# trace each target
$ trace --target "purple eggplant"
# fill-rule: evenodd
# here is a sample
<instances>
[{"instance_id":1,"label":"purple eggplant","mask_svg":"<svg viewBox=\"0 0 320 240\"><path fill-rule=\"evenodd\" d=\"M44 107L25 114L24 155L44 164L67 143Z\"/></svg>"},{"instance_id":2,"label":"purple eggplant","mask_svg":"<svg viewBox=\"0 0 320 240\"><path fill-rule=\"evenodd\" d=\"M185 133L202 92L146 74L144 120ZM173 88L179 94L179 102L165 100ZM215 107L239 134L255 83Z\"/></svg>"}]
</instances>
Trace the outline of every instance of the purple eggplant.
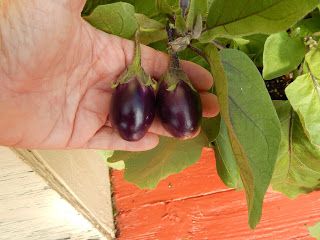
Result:
<instances>
[{"instance_id":1,"label":"purple eggplant","mask_svg":"<svg viewBox=\"0 0 320 240\"><path fill-rule=\"evenodd\" d=\"M136 78L138 77L134 77L126 83L118 85L114 91L112 97L111 101L110 118L112 126L116 128L122 138L128 141L136 141L141 139L145 135L152 123L155 115L156 104L156 100L154 90L151 86L145 86Z\"/></svg>"},{"instance_id":2,"label":"purple eggplant","mask_svg":"<svg viewBox=\"0 0 320 240\"><path fill-rule=\"evenodd\" d=\"M147 74L145 72L141 65L141 52L137 34L136 33L135 54L132 65L131 63L126 70L113 85L114 90L112 95L110 109L110 118L112 126L117 130L119 134L124 140L131 141L137 141L144 137L152 123L155 115L156 110L155 81Z\"/></svg>"},{"instance_id":3,"label":"purple eggplant","mask_svg":"<svg viewBox=\"0 0 320 240\"><path fill-rule=\"evenodd\" d=\"M173 79L180 76L172 73L165 76L163 81L160 84L157 95L157 104L158 114L164 128L175 137L178 138L185 139L194 136L197 132L199 128L201 122L202 116L202 106L200 96L198 92L194 89L189 81L184 79Z\"/></svg>"}]
</instances>

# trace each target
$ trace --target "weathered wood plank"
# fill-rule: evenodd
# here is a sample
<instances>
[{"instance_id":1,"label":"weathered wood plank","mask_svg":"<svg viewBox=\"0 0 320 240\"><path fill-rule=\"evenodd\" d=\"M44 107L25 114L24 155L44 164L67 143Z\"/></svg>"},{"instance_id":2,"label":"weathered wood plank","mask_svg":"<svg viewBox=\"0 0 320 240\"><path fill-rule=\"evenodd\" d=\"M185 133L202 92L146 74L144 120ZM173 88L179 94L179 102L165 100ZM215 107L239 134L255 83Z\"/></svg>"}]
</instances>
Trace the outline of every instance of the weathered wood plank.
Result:
<instances>
[{"instance_id":1,"label":"weathered wood plank","mask_svg":"<svg viewBox=\"0 0 320 240\"><path fill-rule=\"evenodd\" d=\"M26 164L20 159L8 148L0 147L0 239L7 240L55 240L70 239L74 240L97 239L105 239L105 237L87 220L70 205L66 200L62 199L58 193L49 187L47 183Z\"/></svg>"},{"instance_id":2,"label":"weathered wood plank","mask_svg":"<svg viewBox=\"0 0 320 240\"><path fill-rule=\"evenodd\" d=\"M201 161L199 161L191 167L181 173L167 179L159 184L155 190L150 191L138 189L134 184L129 184L125 181L123 181L123 171L113 171L111 176L114 183L113 189L117 202L117 208L125 211L147 204L178 199L190 198L191 190L192 188L192 195L194 196L218 192L229 191L229 190L218 177L215 167L214 155L212 151L207 149L202 152Z\"/></svg>"},{"instance_id":3,"label":"weathered wood plank","mask_svg":"<svg viewBox=\"0 0 320 240\"><path fill-rule=\"evenodd\" d=\"M74 207L90 221L101 232L110 239L114 237L115 233L113 221L113 217L109 177L108 169L102 157L96 151L90 150L56 150L52 151L44 150L32 150L14 149L38 174L39 174L61 195Z\"/></svg>"},{"instance_id":4,"label":"weathered wood plank","mask_svg":"<svg viewBox=\"0 0 320 240\"><path fill-rule=\"evenodd\" d=\"M223 187L217 175L214 165L212 152L204 151L201 160L196 164L187 169L180 174L170 177L159 185L158 189L151 191L142 191L123 180L122 175L114 171L113 176L114 195L118 214L116 218L119 231L119 240L147 240L151 239L180 240L252 240L307 240L311 239L308 232L307 225L311 225L320 220L320 192L303 196L295 200L290 200L277 193L269 192L266 197L263 212L262 220L255 231L248 229L246 200L244 193Z\"/></svg>"}]
</instances>

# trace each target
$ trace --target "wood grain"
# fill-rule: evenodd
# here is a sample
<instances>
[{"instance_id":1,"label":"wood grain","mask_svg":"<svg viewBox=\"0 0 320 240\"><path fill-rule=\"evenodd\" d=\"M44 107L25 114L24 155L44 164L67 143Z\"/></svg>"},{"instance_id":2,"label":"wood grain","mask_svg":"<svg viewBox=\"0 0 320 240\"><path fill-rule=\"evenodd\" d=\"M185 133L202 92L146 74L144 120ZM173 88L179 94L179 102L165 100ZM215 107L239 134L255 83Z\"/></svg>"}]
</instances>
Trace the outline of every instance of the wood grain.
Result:
<instances>
[{"instance_id":1,"label":"wood grain","mask_svg":"<svg viewBox=\"0 0 320 240\"><path fill-rule=\"evenodd\" d=\"M47 183L39 176L26 164L22 161L11 151L8 148L0 147L0 240L56 240L69 239L74 240L101 239L106 239L98 230L93 227L91 223L87 220L71 206L68 202L61 198L59 194L49 187Z\"/></svg>"},{"instance_id":2,"label":"wood grain","mask_svg":"<svg viewBox=\"0 0 320 240\"><path fill-rule=\"evenodd\" d=\"M93 150L35 150L15 149L16 152L41 176L48 182L50 186L62 196L75 208L84 216L102 233L109 239L114 238L115 233L113 221L113 216L108 169L103 159L100 154Z\"/></svg>"},{"instance_id":3,"label":"wood grain","mask_svg":"<svg viewBox=\"0 0 320 240\"><path fill-rule=\"evenodd\" d=\"M156 190L148 191L143 191L124 181L121 172L113 172L112 177L114 189L114 196L118 213L116 219L119 232L119 240L139 240L156 239L163 240L189 240L193 239L206 240L252 240L256 239L271 240L302 240L312 239L309 235L307 227L320 220L320 191L299 198L295 200L289 200L279 193L269 192L265 198L262 221L254 231L249 229L247 223L247 210L244 192L239 192L225 187L217 175L215 167L213 151L205 149L199 162L177 175L172 176L160 183Z\"/></svg>"}]
</instances>

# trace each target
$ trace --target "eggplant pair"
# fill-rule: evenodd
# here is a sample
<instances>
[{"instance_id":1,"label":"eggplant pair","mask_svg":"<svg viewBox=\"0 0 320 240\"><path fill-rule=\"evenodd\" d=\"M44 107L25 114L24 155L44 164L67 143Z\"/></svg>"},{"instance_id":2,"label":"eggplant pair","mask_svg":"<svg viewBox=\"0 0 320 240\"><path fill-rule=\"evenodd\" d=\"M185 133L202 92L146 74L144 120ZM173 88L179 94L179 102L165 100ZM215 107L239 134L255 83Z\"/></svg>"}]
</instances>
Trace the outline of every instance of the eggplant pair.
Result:
<instances>
[{"instance_id":1,"label":"eggplant pair","mask_svg":"<svg viewBox=\"0 0 320 240\"><path fill-rule=\"evenodd\" d=\"M185 73L180 68L171 67L163 77L160 83L156 95L156 82L147 75L141 66L140 44L136 40L136 52L133 62L114 85L114 89L111 100L110 113L111 124L118 132L123 139L129 141L137 141L144 137L151 125L157 113L164 128L173 136L177 138L184 139L194 136L198 132L202 116L202 107L199 93L193 87Z\"/></svg>"},{"instance_id":2,"label":"eggplant pair","mask_svg":"<svg viewBox=\"0 0 320 240\"><path fill-rule=\"evenodd\" d=\"M174 137L183 139L191 137L197 133L200 125L202 114L202 107L199 93L194 89L190 83L178 78L174 84L167 80L168 75L173 73L167 73L160 83L156 96L154 89L151 85L146 85L136 76L132 77L125 83L119 83L112 94L110 113L110 118L112 126L116 128L122 138L128 141L138 141L146 134L152 123L157 112L160 120L164 128Z\"/></svg>"}]
</instances>

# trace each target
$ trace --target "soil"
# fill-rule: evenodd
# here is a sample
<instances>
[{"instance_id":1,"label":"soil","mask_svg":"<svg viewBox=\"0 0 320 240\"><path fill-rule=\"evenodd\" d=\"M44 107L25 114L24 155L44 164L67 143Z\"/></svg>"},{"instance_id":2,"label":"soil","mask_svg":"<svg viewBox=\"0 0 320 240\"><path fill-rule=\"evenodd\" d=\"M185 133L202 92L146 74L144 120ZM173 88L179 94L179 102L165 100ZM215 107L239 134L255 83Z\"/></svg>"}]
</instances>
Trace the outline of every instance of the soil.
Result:
<instances>
[{"instance_id":1,"label":"soil","mask_svg":"<svg viewBox=\"0 0 320 240\"><path fill-rule=\"evenodd\" d=\"M293 80L293 74L288 74L276 79L270 80L265 80L265 83L272 100L287 100L287 98L285 94L285 89Z\"/></svg>"}]
</instances>

